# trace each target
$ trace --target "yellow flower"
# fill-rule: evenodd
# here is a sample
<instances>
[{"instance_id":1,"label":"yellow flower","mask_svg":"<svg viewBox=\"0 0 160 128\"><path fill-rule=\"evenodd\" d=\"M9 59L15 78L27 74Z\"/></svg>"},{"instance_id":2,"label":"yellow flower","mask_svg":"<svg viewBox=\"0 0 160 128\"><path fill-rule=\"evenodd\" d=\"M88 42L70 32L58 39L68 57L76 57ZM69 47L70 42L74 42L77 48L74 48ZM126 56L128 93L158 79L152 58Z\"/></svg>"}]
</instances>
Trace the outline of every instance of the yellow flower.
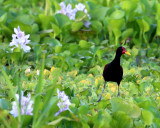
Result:
<instances>
[{"instance_id":1,"label":"yellow flower","mask_svg":"<svg viewBox=\"0 0 160 128\"><path fill-rule=\"evenodd\" d=\"M116 90L116 86L112 86L114 87L111 87L111 91L114 93Z\"/></svg>"},{"instance_id":2,"label":"yellow flower","mask_svg":"<svg viewBox=\"0 0 160 128\"><path fill-rule=\"evenodd\" d=\"M89 77L93 77L93 75L91 74L88 75Z\"/></svg>"},{"instance_id":3,"label":"yellow flower","mask_svg":"<svg viewBox=\"0 0 160 128\"><path fill-rule=\"evenodd\" d=\"M45 76L46 76L50 74L50 71L46 69L44 69L43 74Z\"/></svg>"},{"instance_id":4,"label":"yellow flower","mask_svg":"<svg viewBox=\"0 0 160 128\"><path fill-rule=\"evenodd\" d=\"M160 99L159 95L157 98L158 101Z\"/></svg>"},{"instance_id":5,"label":"yellow flower","mask_svg":"<svg viewBox=\"0 0 160 128\"><path fill-rule=\"evenodd\" d=\"M52 73L54 69L57 69L53 66L50 70Z\"/></svg>"},{"instance_id":6,"label":"yellow flower","mask_svg":"<svg viewBox=\"0 0 160 128\"><path fill-rule=\"evenodd\" d=\"M80 95L78 94L75 96L80 97Z\"/></svg>"},{"instance_id":7,"label":"yellow flower","mask_svg":"<svg viewBox=\"0 0 160 128\"><path fill-rule=\"evenodd\" d=\"M75 77L77 75L78 71L76 70L70 72L69 73L68 71L67 76L74 76Z\"/></svg>"},{"instance_id":8,"label":"yellow flower","mask_svg":"<svg viewBox=\"0 0 160 128\"><path fill-rule=\"evenodd\" d=\"M111 99L111 94L109 93L107 93L104 98L106 100Z\"/></svg>"},{"instance_id":9,"label":"yellow flower","mask_svg":"<svg viewBox=\"0 0 160 128\"><path fill-rule=\"evenodd\" d=\"M137 84L140 83L140 80L137 80Z\"/></svg>"},{"instance_id":10,"label":"yellow flower","mask_svg":"<svg viewBox=\"0 0 160 128\"><path fill-rule=\"evenodd\" d=\"M147 92L147 95L149 95L149 92Z\"/></svg>"}]
</instances>

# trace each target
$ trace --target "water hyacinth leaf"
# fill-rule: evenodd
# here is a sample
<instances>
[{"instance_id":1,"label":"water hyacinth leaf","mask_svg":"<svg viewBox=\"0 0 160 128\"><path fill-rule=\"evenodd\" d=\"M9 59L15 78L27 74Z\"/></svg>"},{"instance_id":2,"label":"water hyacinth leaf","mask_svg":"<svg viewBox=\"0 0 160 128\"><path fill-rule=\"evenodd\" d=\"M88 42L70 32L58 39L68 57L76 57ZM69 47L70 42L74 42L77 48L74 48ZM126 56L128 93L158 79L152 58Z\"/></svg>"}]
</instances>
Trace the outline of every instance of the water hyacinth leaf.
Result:
<instances>
[{"instance_id":1,"label":"water hyacinth leaf","mask_svg":"<svg viewBox=\"0 0 160 128\"><path fill-rule=\"evenodd\" d=\"M10 22L9 27L11 28L15 28L16 27L17 29L18 25L22 31L25 31L25 33L28 33L26 34L31 33L32 27L31 25L22 23L20 20L14 20Z\"/></svg>"},{"instance_id":2,"label":"water hyacinth leaf","mask_svg":"<svg viewBox=\"0 0 160 128\"><path fill-rule=\"evenodd\" d=\"M90 43L84 40L80 40L79 44L81 48L88 48L92 45Z\"/></svg>"},{"instance_id":3,"label":"water hyacinth leaf","mask_svg":"<svg viewBox=\"0 0 160 128\"><path fill-rule=\"evenodd\" d=\"M111 14L110 18L113 19L120 19L124 17L125 13L125 12L120 10L116 10Z\"/></svg>"},{"instance_id":4,"label":"water hyacinth leaf","mask_svg":"<svg viewBox=\"0 0 160 128\"><path fill-rule=\"evenodd\" d=\"M131 1L126 0L122 1L120 5L122 9L126 11L126 13L134 11L136 9L137 5L136 6L137 1Z\"/></svg>"},{"instance_id":5,"label":"water hyacinth leaf","mask_svg":"<svg viewBox=\"0 0 160 128\"><path fill-rule=\"evenodd\" d=\"M90 94L89 88L87 89L83 90L85 91L80 92L81 95L86 96Z\"/></svg>"},{"instance_id":6,"label":"water hyacinth leaf","mask_svg":"<svg viewBox=\"0 0 160 128\"><path fill-rule=\"evenodd\" d=\"M112 123L110 123L113 128L133 128L133 122L132 118L127 115L125 114L127 113L120 111L116 111L118 112L113 113L113 117L111 118L113 118L111 122Z\"/></svg>"},{"instance_id":7,"label":"water hyacinth leaf","mask_svg":"<svg viewBox=\"0 0 160 128\"><path fill-rule=\"evenodd\" d=\"M28 115L23 115L22 118L23 118L23 122L22 127L27 127L32 121L32 116Z\"/></svg>"},{"instance_id":8,"label":"water hyacinth leaf","mask_svg":"<svg viewBox=\"0 0 160 128\"><path fill-rule=\"evenodd\" d=\"M7 13L4 13L0 18L0 23L5 23L7 20Z\"/></svg>"},{"instance_id":9,"label":"water hyacinth leaf","mask_svg":"<svg viewBox=\"0 0 160 128\"><path fill-rule=\"evenodd\" d=\"M111 127L110 122L111 124L112 119L111 115L106 111L102 109L96 114L97 115L93 117L94 127L95 128L110 128Z\"/></svg>"},{"instance_id":10,"label":"water hyacinth leaf","mask_svg":"<svg viewBox=\"0 0 160 128\"><path fill-rule=\"evenodd\" d=\"M53 30L54 36L54 37L58 36L61 32L61 30L56 24L52 23L51 25Z\"/></svg>"},{"instance_id":11,"label":"water hyacinth leaf","mask_svg":"<svg viewBox=\"0 0 160 128\"><path fill-rule=\"evenodd\" d=\"M121 19L110 19L108 20L109 28L112 30L116 30L117 29L121 30L124 24L125 20L123 18Z\"/></svg>"},{"instance_id":12,"label":"water hyacinth leaf","mask_svg":"<svg viewBox=\"0 0 160 128\"><path fill-rule=\"evenodd\" d=\"M39 21L41 24L42 29L50 29L51 27L51 23L53 22L54 24L55 20L54 16L47 16L43 14L39 14L41 15L38 15Z\"/></svg>"},{"instance_id":13,"label":"water hyacinth leaf","mask_svg":"<svg viewBox=\"0 0 160 128\"><path fill-rule=\"evenodd\" d=\"M94 19L99 20L104 18L108 10L108 8L106 7L98 7L96 8L89 13L92 19Z\"/></svg>"},{"instance_id":14,"label":"water hyacinth leaf","mask_svg":"<svg viewBox=\"0 0 160 128\"><path fill-rule=\"evenodd\" d=\"M122 111L129 115L130 117L134 118L138 118L141 114L141 110L136 104L125 101L119 98L112 98L110 102L111 102L113 112Z\"/></svg>"},{"instance_id":15,"label":"water hyacinth leaf","mask_svg":"<svg viewBox=\"0 0 160 128\"><path fill-rule=\"evenodd\" d=\"M82 105L84 106L80 106L79 109L79 114L86 115L88 113L89 107L88 105Z\"/></svg>"},{"instance_id":16,"label":"water hyacinth leaf","mask_svg":"<svg viewBox=\"0 0 160 128\"><path fill-rule=\"evenodd\" d=\"M102 25L100 21L91 21L91 25L93 30L98 33L102 31Z\"/></svg>"},{"instance_id":17,"label":"water hyacinth leaf","mask_svg":"<svg viewBox=\"0 0 160 128\"><path fill-rule=\"evenodd\" d=\"M87 14L82 11L77 11L76 16L76 21L88 21L89 19L87 15Z\"/></svg>"},{"instance_id":18,"label":"water hyacinth leaf","mask_svg":"<svg viewBox=\"0 0 160 128\"><path fill-rule=\"evenodd\" d=\"M39 43L40 39L40 35L38 34L31 34L30 39L32 42L36 42Z\"/></svg>"},{"instance_id":19,"label":"water hyacinth leaf","mask_svg":"<svg viewBox=\"0 0 160 128\"><path fill-rule=\"evenodd\" d=\"M24 15L20 15L15 19L18 20L25 24L32 25L34 22L34 18L33 17L29 15L26 15L22 14Z\"/></svg>"},{"instance_id":20,"label":"water hyacinth leaf","mask_svg":"<svg viewBox=\"0 0 160 128\"><path fill-rule=\"evenodd\" d=\"M144 120L145 124L145 125L149 125L153 124L153 118L154 118L153 114L149 111L147 110L143 110L142 112L142 116Z\"/></svg>"},{"instance_id":21,"label":"water hyacinth leaf","mask_svg":"<svg viewBox=\"0 0 160 128\"><path fill-rule=\"evenodd\" d=\"M72 121L72 119L67 117L59 117L58 119L53 121L47 124L50 125L55 125L59 123L60 121L64 119L65 120Z\"/></svg>"},{"instance_id":22,"label":"water hyacinth leaf","mask_svg":"<svg viewBox=\"0 0 160 128\"><path fill-rule=\"evenodd\" d=\"M125 29L127 30L123 31L122 36L123 40L127 39L133 32L133 29L132 28L128 28L130 29Z\"/></svg>"},{"instance_id":23,"label":"water hyacinth leaf","mask_svg":"<svg viewBox=\"0 0 160 128\"><path fill-rule=\"evenodd\" d=\"M31 34L34 34L38 32L39 31L39 27L38 24L33 24L32 27Z\"/></svg>"},{"instance_id":24,"label":"water hyacinth leaf","mask_svg":"<svg viewBox=\"0 0 160 128\"><path fill-rule=\"evenodd\" d=\"M58 25L59 25L60 28L62 28L70 24L70 18L69 20L68 16L61 14L56 14L55 17L56 20Z\"/></svg>"},{"instance_id":25,"label":"water hyacinth leaf","mask_svg":"<svg viewBox=\"0 0 160 128\"><path fill-rule=\"evenodd\" d=\"M8 110L10 109L11 105L8 101L4 99L0 99L0 108Z\"/></svg>"},{"instance_id":26,"label":"water hyacinth leaf","mask_svg":"<svg viewBox=\"0 0 160 128\"><path fill-rule=\"evenodd\" d=\"M73 102L77 108L78 107L80 103L80 101L78 97L73 97L71 100L72 104Z\"/></svg>"},{"instance_id":27,"label":"water hyacinth leaf","mask_svg":"<svg viewBox=\"0 0 160 128\"><path fill-rule=\"evenodd\" d=\"M136 20L142 32L143 31L144 33L150 30L150 26L148 22L143 19L138 19Z\"/></svg>"},{"instance_id":28,"label":"water hyacinth leaf","mask_svg":"<svg viewBox=\"0 0 160 128\"><path fill-rule=\"evenodd\" d=\"M73 22L72 25L72 31L75 32L79 30L83 27L83 22Z\"/></svg>"}]
</instances>

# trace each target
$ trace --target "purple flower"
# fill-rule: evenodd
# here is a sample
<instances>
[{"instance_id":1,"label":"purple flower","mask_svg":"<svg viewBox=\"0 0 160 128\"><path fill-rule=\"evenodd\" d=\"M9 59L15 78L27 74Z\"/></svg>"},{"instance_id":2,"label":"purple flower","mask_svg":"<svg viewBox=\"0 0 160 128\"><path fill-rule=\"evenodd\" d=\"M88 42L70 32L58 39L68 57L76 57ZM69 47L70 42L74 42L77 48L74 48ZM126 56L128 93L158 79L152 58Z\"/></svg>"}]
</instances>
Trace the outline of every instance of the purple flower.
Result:
<instances>
[{"instance_id":1,"label":"purple flower","mask_svg":"<svg viewBox=\"0 0 160 128\"><path fill-rule=\"evenodd\" d=\"M21 50L22 48L24 52L29 52L31 48L28 46L26 45L31 41L27 39L31 36L29 35L25 35L25 33L21 31L19 25L17 29L15 27L14 30L15 34L12 34L12 41L11 41L9 46L15 46L11 49L14 50L14 48L19 47L20 45L21 48Z\"/></svg>"},{"instance_id":2,"label":"purple flower","mask_svg":"<svg viewBox=\"0 0 160 128\"><path fill-rule=\"evenodd\" d=\"M69 4L66 6L64 2L61 2L60 4L61 10L58 10L57 13L60 13L68 16L70 20L75 20L76 15L77 11L82 11L87 15L89 19L91 19L90 15L88 13L87 9L85 7L85 5L81 4L83 3L80 3L74 6L76 7L73 9L72 10L72 6L73 5ZM88 23L85 23L85 27L89 28L90 22L86 22Z\"/></svg>"},{"instance_id":3,"label":"purple flower","mask_svg":"<svg viewBox=\"0 0 160 128\"><path fill-rule=\"evenodd\" d=\"M85 27L88 28L89 28L89 27L91 23L90 21L85 21L84 24Z\"/></svg>"},{"instance_id":4,"label":"purple flower","mask_svg":"<svg viewBox=\"0 0 160 128\"><path fill-rule=\"evenodd\" d=\"M85 9L85 5L84 5L81 3L79 3L79 4L75 6L78 11L83 11Z\"/></svg>"},{"instance_id":5,"label":"purple flower","mask_svg":"<svg viewBox=\"0 0 160 128\"><path fill-rule=\"evenodd\" d=\"M33 112L33 101L31 99L31 95L29 92L28 97L23 96L24 92L23 94L23 90L21 93L21 115L33 115L32 110ZM18 115L18 109L16 101L13 101L12 104L12 110L9 112L15 117L19 116ZM20 95L16 94L17 101L19 102L19 96Z\"/></svg>"},{"instance_id":6,"label":"purple flower","mask_svg":"<svg viewBox=\"0 0 160 128\"><path fill-rule=\"evenodd\" d=\"M65 91L61 92L60 92L58 88L57 90L59 102L57 103L57 107L58 106L60 110L56 113L55 112L55 116L59 115L60 113L64 111L69 110L69 105L71 105L71 103L69 99L68 100L68 96L63 92Z\"/></svg>"}]
</instances>

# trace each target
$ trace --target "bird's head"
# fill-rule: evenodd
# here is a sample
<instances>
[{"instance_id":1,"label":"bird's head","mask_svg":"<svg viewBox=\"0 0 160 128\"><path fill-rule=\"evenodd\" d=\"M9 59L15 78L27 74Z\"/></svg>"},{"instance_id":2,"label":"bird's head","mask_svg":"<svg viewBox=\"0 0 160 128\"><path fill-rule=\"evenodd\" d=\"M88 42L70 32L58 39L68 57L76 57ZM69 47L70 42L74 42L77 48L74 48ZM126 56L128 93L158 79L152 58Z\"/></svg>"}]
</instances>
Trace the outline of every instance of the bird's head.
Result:
<instances>
[{"instance_id":1,"label":"bird's head","mask_svg":"<svg viewBox=\"0 0 160 128\"><path fill-rule=\"evenodd\" d=\"M131 55L129 52L128 53L124 47L119 47L117 50L117 54L122 55L122 54L126 54Z\"/></svg>"}]
</instances>

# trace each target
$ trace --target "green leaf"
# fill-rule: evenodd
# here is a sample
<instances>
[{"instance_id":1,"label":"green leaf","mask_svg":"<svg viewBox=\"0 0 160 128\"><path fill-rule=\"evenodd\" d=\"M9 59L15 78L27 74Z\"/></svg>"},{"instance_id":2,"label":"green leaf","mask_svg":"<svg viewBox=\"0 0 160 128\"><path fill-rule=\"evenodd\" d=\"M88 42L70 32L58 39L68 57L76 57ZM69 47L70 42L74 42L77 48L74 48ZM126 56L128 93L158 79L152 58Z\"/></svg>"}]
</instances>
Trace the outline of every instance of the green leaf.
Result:
<instances>
[{"instance_id":1,"label":"green leaf","mask_svg":"<svg viewBox=\"0 0 160 128\"><path fill-rule=\"evenodd\" d=\"M112 124L110 125L114 128L133 128L133 120L127 115L125 114L127 113L120 111L116 111L118 112L113 113L113 118L112 116L113 119L110 124Z\"/></svg>"},{"instance_id":2,"label":"green leaf","mask_svg":"<svg viewBox=\"0 0 160 128\"><path fill-rule=\"evenodd\" d=\"M56 14L55 17L58 24L60 28L62 28L70 24L70 20L68 16L61 14Z\"/></svg>"},{"instance_id":3,"label":"green leaf","mask_svg":"<svg viewBox=\"0 0 160 128\"><path fill-rule=\"evenodd\" d=\"M72 31L75 32L79 30L83 27L83 22L73 22L72 25Z\"/></svg>"},{"instance_id":4,"label":"green leaf","mask_svg":"<svg viewBox=\"0 0 160 128\"><path fill-rule=\"evenodd\" d=\"M10 109L11 105L8 101L4 99L0 99L0 108L8 110Z\"/></svg>"},{"instance_id":5,"label":"green leaf","mask_svg":"<svg viewBox=\"0 0 160 128\"><path fill-rule=\"evenodd\" d=\"M79 44L81 48L89 48L90 47L90 43L84 40L80 40Z\"/></svg>"},{"instance_id":6,"label":"green leaf","mask_svg":"<svg viewBox=\"0 0 160 128\"><path fill-rule=\"evenodd\" d=\"M59 117L59 118L47 124L50 125L55 125L59 123L60 121L64 119L65 120L71 121L73 119L66 117Z\"/></svg>"},{"instance_id":7,"label":"green leaf","mask_svg":"<svg viewBox=\"0 0 160 128\"><path fill-rule=\"evenodd\" d=\"M120 5L122 9L126 11L127 13L130 12L134 11L135 10L137 6L137 2L135 1L133 1L129 0L131 1L125 0L123 1L122 1Z\"/></svg>"},{"instance_id":8,"label":"green leaf","mask_svg":"<svg viewBox=\"0 0 160 128\"><path fill-rule=\"evenodd\" d=\"M153 124L153 118L154 118L153 114L149 111L147 110L143 110L142 112L142 116L144 120L145 124L145 125L149 125Z\"/></svg>"},{"instance_id":9,"label":"green leaf","mask_svg":"<svg viewBox=\"0 0 160 128\"><path fill-rule=\"evenodd\" d=\"M89 107L88 109L88 105L82 105L84 106L80 106L79 109L79 114L86 115L87 115Z\"/></svg>"},{"instance_id":10,"label":"green leaf","mask_svg":"<svg viewBox=\"0 0 160 128\"><path fill-rule=\"evenodd\" d=\"M91 21L91 25L93 30L98 33L102 31L102 25L100 21Z\"/></svg>"},{"instance_id":11,"label":"green leaf","mask_svg":"<svg viewBox=\"0 0 160 128\"><path fill-rule=\"evenodd\" d=\"M144 33L150 30L150 26L148 22L143 19L138 19L136 20L142 32L143 31Z\"/></svg>"},{"instance_id":12,"label":"green leaf","mask_svg":"<svg viewBox=\"0 0 160 128\"><path fill-rule=\"evenodd\" d=\"M99 20L104 18L108 10L108 8L106 7L98 7L96 8L91 11L89 12L91 13L89 13L92 19Z\"/></svg>"},{"instance_id":13,"label":"green leaf","mask_svg":"<svg viewBox=\"0 0 160 128\"><path fill-rule=\"evenodd\" d=\"M141 114L141 110L136 104L128 102L129 101L125 101L120 98L112 98L110 102L111 102L113 112L122 111L129 115L130 117L134 118L138 118Z\"/></svg>"},{"instance_id":14,"label":"green leaf","mask_svg":"<svg viewBox=\"0 0 160 128\"><path fill-rule=\"evenodd\" d=\"M34 21L34 18L33 17L29 15L26 15L22 14L24 15L20 15L15 19L21 21L22 23L32 25Z\"/></svg>"},{"instance_id":15,"label":"green leaf","mask_svg":"<svg viewBox=\"0 0 160 128\"><path fill-rule=\"evenodd\" d=\"M54 37L58 36L61 32L61 29L56 25L52 23L51 26L52 24L52 28L54 33Z\"/></svg>"},{"instance_id":16,"label":"green leaf","mask_svg":"<svg viewBox=\"0 0 160 128\"><path fill-rule=\"evenodd\" d=\"M2 23L6 23L7 19L7 13L4 13L0 18L0 22Z\"/></svg>"},{"instance_id":17,"label":"green leaf","mask_svg":"<svg viewBox=\"0 0 160 128\"><path fill-rule=\"evenodd\" d=\"M123 31L122 36L123 40L127 39L133 32L133 29L132 28L128 28L130 29L125 29L127 30Z\"/></svg>"},{"instance_id":18,"label":"green leaf","mask_svg":"<svg viewBox=\"0 0 160 128\"><path fill-rule=\"evenodd\" d=\"M119 19L123 18L125 14L124 11L119 10L115 10L111 15L110 18L113 19Z\"/></svg>"},{"instance_id":19,"label":"green leaf","mask_svg":"<svg viewBox=\"0 0 160 128\"><path fill-rule=\"evenodd\" d=\"M88 21L89 19L87 15L87 14L82 11L77 11L76 16L76 21L80 21L78 22L83 21Z\"/></svg>"}]
</instances>

